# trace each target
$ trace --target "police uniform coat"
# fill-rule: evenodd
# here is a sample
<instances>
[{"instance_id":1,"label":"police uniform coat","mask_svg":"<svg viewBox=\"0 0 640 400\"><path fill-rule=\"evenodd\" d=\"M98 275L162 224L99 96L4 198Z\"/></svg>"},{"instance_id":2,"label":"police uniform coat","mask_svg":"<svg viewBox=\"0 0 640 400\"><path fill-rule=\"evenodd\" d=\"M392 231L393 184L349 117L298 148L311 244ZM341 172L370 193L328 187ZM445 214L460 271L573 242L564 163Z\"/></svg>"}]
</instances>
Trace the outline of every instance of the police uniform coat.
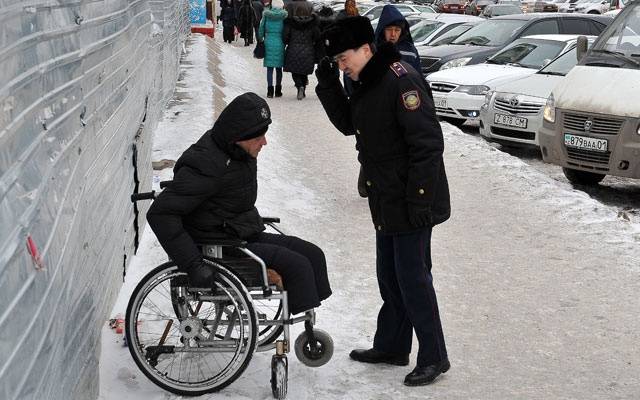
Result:
<instances>
[{"instance_id":1,"label":"police uniform coat","mask_svg":"<svg viewBox=\"0 0 640 400\"><path fill-rule=\"evenodd\" d=\"M347 98L338 78L318 83L316 92L331 122L345 135L356 135L358 157L364 172L370 210L375 228L383 233L398 233L414 231L422 227L411 224L409 216L409 207L427 214L428 225L432 226L448 220L450 213L450 202L448 184L442 155L444 147L442 132L436 117L433 102L427 94L427 88L422 76L401 59L400 55L393 45L386 43L381 45L360 73L359 81L354 82L354 93Z\"/></svg>"}]
</instances>

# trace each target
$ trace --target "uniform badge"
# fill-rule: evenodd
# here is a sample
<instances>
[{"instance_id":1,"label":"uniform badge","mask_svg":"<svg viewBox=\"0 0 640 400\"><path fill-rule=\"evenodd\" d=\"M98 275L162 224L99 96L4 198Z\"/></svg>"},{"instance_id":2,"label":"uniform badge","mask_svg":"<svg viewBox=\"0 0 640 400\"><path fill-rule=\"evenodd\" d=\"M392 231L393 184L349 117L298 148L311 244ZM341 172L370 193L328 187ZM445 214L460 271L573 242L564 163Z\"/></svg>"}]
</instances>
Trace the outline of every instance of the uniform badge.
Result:
<instances>
[{"instance_id":1,"label":"uniform badge","mask_svg":"<svg viewBox=\"0 0 640 400\"><path fill-rule=\"evenodd\" d=\"M412 111L418 109L420 105L420 98L418 93L416 90L412 90L404 93L402 95L403 104L406 109Z\"/></svg>"}]
</instances>

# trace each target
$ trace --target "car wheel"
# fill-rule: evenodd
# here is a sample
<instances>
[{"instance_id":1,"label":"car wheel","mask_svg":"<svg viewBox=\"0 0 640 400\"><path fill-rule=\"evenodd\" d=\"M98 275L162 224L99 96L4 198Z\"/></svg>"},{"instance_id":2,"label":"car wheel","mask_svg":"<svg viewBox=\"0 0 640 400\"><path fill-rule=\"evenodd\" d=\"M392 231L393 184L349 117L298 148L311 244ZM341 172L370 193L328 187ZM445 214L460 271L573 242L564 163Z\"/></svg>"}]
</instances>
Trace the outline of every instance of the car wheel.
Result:
<instances>
[{"instance_id":1,"label":"car wheel","mask_svg":"<svg viewBox=\"0 0 640 400\"><path fill-rule=\"evenodd\" d=\"M583 171L576 170L568 168L563 168L563 172L565 176L571 183L585 185L593 185L597 184L603 180L605 176L604 174L599 174Z\"/></svg>"}]
</instances>

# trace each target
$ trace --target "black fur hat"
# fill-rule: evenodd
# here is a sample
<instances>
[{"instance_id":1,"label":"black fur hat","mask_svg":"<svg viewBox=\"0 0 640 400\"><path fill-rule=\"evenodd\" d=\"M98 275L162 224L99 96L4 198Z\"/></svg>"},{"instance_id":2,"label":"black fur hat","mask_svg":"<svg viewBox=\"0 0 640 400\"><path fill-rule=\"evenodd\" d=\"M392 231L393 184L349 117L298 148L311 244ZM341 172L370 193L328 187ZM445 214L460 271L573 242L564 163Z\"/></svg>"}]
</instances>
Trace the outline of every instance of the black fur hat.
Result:
<instances>
[{"instance_id":1,"label":"black fur hat","mask_svg":"<svg viewBox=\"0 0 640 400\"><path fill-rule=\"evenodd\" d=\"M327 27L323 34L323 39L326 50L326 54L331 57L350 49L354 49L359 47L364 44L374 43L374 32L369 19L362 16L353 16L339 19L334 23Z\"/></svg>"}]
</instances>

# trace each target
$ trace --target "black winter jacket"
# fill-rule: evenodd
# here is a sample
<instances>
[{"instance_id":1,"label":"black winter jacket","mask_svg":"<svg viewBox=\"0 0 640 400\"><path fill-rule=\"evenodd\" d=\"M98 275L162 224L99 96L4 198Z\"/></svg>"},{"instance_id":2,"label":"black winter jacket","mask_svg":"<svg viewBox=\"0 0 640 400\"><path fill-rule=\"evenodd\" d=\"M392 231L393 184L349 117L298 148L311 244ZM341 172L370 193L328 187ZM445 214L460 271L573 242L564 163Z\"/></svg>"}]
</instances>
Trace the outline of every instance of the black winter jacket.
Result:
<instances>
[{"instance_id":1,"label":"black winter jacket","mask_svg":"<svg viewBox=\"0 0 640 400\"><path fill-rule=\"evenodd\" d=\"M358 155L366 179L369 204L375 228L384 233L399 233L413 231L421 227L412 225L409 219L409 207L424 210L428 215L431 226L448 220L450 213L449 190L442 156L444 148L443 138L440 126L436 118L434 104L429 96L422 76L406 63L400 61L400 55L392 44L386 43L380 46L361 72L358 81L354 81L354 92L348 99L337 77L327 81L319 81L316 92L328 116L336 128L346 135L356 135Z\"/></svg>"},{"instance_id":2,"label":"black winter jacket","mask_svg":"<svg viewBox=\"0 0 640 400\"><path fill-rule=\"evenodd\" d=\"M234 143L243 137L264 130L271 121L268 107L264 101L252 92L238 97L224 109L212 128L182 154L175 165L173 182L154 201L147 214L147 220L167 254L184 270L202 261L202 256L195 244L221 238L247 238L265 229L255 205L257 194L257 160Z\"/></svg>"},{"instance_id":3,"label":"black winter jacket","mask_svg":"<svg viewBox=\"0 0 640 400\"><path fill-rule=\"evenodd\" d=\"M285 19L283 33L283 41L286 45L285 56L284 71L299 74L309 75L313 72L316 56L316 44L319 40L320 32L316 15L312 15L308 17L289 17Z\"/></svg>"}]
</instances>

